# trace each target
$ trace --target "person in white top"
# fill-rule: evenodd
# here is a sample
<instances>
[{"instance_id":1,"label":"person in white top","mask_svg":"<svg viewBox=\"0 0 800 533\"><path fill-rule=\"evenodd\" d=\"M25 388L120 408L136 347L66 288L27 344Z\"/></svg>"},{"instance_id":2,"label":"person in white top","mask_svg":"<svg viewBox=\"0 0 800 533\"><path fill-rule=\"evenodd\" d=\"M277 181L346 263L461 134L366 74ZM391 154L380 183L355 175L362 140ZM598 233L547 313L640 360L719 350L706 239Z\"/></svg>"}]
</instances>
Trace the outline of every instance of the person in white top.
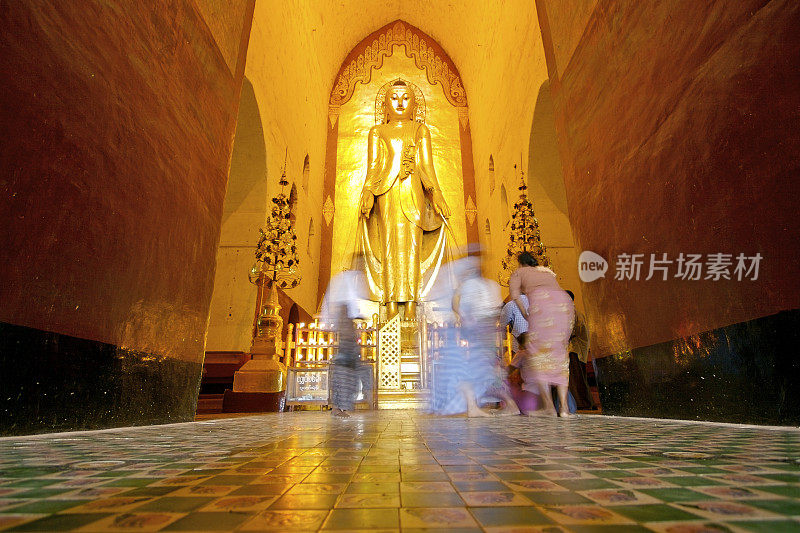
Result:
<instances>
[{"instance_id":1,"label":"person in white top","mask_svg":"<svg viewBox=\"0 0 800 533\"><path fill-rule=\"evenodd\" d=\"M500 288L498 284L482 276L480 257L468 257L463 281L454 296L453 307L461 322L462 337L468 341L468 365L467 380L461 384L460 388L467 400L467 416L486 416L486 412L480 410L478 403L482 398L491 397L499 399L504 403L504 407L498 414L521 414L510 394L501 367L500 352L497 345L498 335L498 319L502 302Z\"/></svg>"},{"instance_id":2,"label":"person in white top","mask_svg":"<svg viewBox=\"0 0 800 533\"><path fill-rule=\"evenodd\" d=\"M332 413L336 416L345 418L349 417L348 411L354 410L356 399L360 388L366 398L372 387L370 366L362 364L357 330L353 321L362 317L360 309L367 292L366 278L364 272L364 259L362 254L356 254L353 258L350 270L343 271L332 279L326 292L321 310L320 327L336 331L339 339L337 352L331 361L330 378Z\"/></svg>"}]
</instances>

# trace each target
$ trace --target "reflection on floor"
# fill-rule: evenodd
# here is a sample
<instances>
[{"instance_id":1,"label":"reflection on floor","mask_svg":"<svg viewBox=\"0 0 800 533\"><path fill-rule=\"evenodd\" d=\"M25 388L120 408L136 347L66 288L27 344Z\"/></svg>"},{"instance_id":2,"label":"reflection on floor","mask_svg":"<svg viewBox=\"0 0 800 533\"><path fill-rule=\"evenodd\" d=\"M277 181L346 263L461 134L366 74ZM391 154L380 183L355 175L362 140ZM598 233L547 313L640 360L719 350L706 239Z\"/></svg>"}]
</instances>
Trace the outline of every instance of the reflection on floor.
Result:
<instances>
[{"instance_id":1,"label":"reflection on floor","mask_svg":"<svg viewBox=\"0 0 800 533\"><path fill-rule=\"evenodd\" d=\"M565 420L514 418L471 419L430 417L421 413L383 411L360 414L348 420L333 420L328 413L300 412L227 419L178 425L19 438L0 439L0 529L28 531L223 531L408 530L436 527L450 531L800 531L800 431L777 430L588 416Z\"/></svg>"}]
</instances>

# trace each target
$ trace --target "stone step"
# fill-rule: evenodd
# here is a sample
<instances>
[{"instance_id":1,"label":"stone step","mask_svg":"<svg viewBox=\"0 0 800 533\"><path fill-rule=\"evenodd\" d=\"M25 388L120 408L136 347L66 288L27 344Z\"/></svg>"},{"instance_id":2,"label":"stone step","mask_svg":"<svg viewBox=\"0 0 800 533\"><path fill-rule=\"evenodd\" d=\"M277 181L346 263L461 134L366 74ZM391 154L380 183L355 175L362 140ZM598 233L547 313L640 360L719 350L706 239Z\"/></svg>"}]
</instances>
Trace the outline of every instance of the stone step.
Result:
<instances>
[{"instance_id":1,"label":"stone step","mask_svg":"<svg viewBox=\"0 0 800 533\"><path fill-rule=\"evenodd\" d=\"M378 390L378 409L417 409L426 408L429 402L430 395L428 390L424 389L418 389L414 390L387 391L383 390Z\"/></svg>"},{"instance_id":2,"label":"stone step","mask_svg":"<svg viewBox=\"0 0 800 533\"><path fill-rule=\"evenodd\" d=\"M201 394L198 399L196 412L200 414L221 413L223 404L223 394Z\"/></svg>"}]
</instances>

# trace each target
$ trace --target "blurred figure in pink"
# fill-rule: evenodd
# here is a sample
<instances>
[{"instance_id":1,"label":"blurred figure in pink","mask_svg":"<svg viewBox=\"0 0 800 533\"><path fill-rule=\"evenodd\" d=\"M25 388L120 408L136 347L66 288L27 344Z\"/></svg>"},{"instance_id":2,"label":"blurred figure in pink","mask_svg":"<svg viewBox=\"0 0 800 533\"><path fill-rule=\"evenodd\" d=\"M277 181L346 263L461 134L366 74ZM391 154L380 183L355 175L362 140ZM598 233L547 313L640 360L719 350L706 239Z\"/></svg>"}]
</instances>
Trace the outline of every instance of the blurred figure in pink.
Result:
<instances>
[{"instance_id":1,"label":"blurred figure in pink","mask_svg":"<svg viewBox=\"0 0 800 533\"><path fill-rule=\"evenodd\" d=\"M569 295L560 287L552 270L539 266L537 260L529 252L523 252L518 258L520 266L512 275L509 282L511 296L528 322L528 329L525 335L524 350L520 350L516 359L524 381L533 380L537 383L543 408L530 414L542 416L555 416L556 414L550 392L550 386L556 386L560 407L560 417L570 417L568 406L569 359L567 350L574 320L574 304ZM521 298L523 294L527 297L528 305L524 304Z\"/></svg>"},{"instance_id":2,"label":"blurred figure in pink","mask_svg":"<svg viewBox=\"0 0 800 533\"><path fill-rule=\"evenodd\" d=\"M528 323L516 302L512 300L504 305L501 311L501 325L509 327L512 341L512 358L508 378L509 390L512 397L521 411L526 414L537 410L540 403L538 399L539 389L534 377L526 368L526 375L522 377L522 367L528 354L524 350L524 336L528 328ZM524 308L528 309L528 301L525 295L519 296ZM526 376L528 380L524 381Z\"/></svg>"}]
</instances>

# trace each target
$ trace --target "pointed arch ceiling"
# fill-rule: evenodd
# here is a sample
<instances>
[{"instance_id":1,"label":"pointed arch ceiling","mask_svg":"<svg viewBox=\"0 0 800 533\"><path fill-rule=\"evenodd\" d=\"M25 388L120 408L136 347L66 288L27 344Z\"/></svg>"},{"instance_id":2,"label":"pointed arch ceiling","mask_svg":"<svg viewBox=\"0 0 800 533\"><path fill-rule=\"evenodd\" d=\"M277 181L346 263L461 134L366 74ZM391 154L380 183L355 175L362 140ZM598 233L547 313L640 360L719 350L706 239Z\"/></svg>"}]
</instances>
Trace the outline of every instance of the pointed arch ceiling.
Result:
<instances>
[{"instance_id":1,"label":"pointed arch ceiling","mask_svg":"<svg viewBox=\"0 0 800 533\"><path fill-rule=\"evenodd\" d=\"M292 83L297 74L293 69L315 76L329 95L340 77L339 67L350 62L348 56L365 37L390 29L394 38L395 23L402 21L412 33L417 32L430 37L418 41L419 47L412 52L416 61L425 62L426 54L442 55L437 48L444 49L452 61L429 67L446 69L439 74L441 84L454 73L461 82L461 90L469 94L474 88L479 90L485 87L487 77L500 77L509 90L504 91L509 97L527 85L526 76L545 63L534 0L510 0L500 3L495 0L472 0L468 2L448 2L424 0L387 0L379 2L372 0L286 0L281 2L257 2L250 45L260 52L270 50L270 57L260 56L257 62L270 71L274 83ZM507 95L491 91L488 96L501 99ZM249 53L248 70L255 63ZM361 70L356 63L351 69Z\"/></svg>"},{"instance_id":2,"label":"pointed arch ceiling","mask_svg":"<svg viewBox=\"0 0 800 533\"><path fill-rule=\"evenodd\" d=\"M348 56L364 39L388 26L392 31L391 39L396 38L394 23L402 20L406 41L410 29L411 39L406 51L441 86L457 99L459 89L469 104L462 120L471 127L473 160L485 163L475 166L476 197L476 218L492 217L486 160L493 154L498 183L511 176L512 165L527 156L536 92L548 75L534 0L471 0L467 2L416 0L287 0L256 2L245 68L246 76L252 81L262 118L267 153L282 154L288 150L289 167L299 173L306 154L311 160L308 197L299 203L298 220L307 221L312 217L324 225L334 214L323 193L324 171L331 164L326 157L332 93L343 65L350 64ZM293 295L309 309L315 306L318 290L310 284L295 289ZM270 158L267 173L270 188L276 189L284 158ZM346 97L353 79L338 88ZM428 37L414 43L415 31ZM357 64L350 68L358 74L365 74ZM377 47L373 59L380 55L380 40ZM437 64L436 56L450 58ZM318 257L324 257L328 251L321 249ZM319 274L308 271L309 279ZM492 246L503 248L499 241Z\"/></svg>"},{"instance_id":3,"label":"pointed arch ceiling","mask_svg":"<svg viewBox=\"0 0 800 533\"><path fill-rule=\"evenodd\" d=\"M341 105L350 99L357 83L369 83L374 69L379 69L383 64L384 58L391 55L395 45L403 45L406 56L414 60L416 66L425 71L429 82L433 85L440 85L448 102L457 107L466 107L467 99L458 70L441 46L417 28L400 20L396 20L371 34L352 50L344 62L336 77L331 95L330 104Z\"/></svg>"}]
</instances>

